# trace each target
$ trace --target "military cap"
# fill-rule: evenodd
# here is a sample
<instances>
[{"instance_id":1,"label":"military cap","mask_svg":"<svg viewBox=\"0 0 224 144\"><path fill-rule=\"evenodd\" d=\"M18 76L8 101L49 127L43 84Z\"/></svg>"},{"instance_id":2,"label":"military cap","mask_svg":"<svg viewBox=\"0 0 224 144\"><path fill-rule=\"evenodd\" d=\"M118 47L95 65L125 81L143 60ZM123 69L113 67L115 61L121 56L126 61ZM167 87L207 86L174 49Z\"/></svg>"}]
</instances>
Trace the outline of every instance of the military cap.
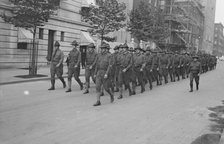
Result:
<instances>
[{"instance_id":1,"label":"military cap","mask_svg":"<svg viewBox=\"0 0 224 144\"><path fill-rule=\"evenodd\" d=\"M101 49L105 48L106 49L110 49L110 48L109 44L105 43L103 43L100 47Z\"/></svg>"},{"instance_id":2,"label":"military cap","mask_svg":"<svg viewBox=\"0 0 224 144\"><path fill-rule=\"evenodd\" d=\"M127 43L124 43L124 44L119 47L121 48L128 48L128 47Z\"/></svg>"},{"instance_id":3,"label":"military cap","mask_svg":"<svg viewBox=\"0 0 224 144\"><path fill-rule=\"evenodd\" d=\"M130 46L129 51L133 52L134 50L132 46L131 48Z\"/></svg>"},{"instance_id":4,"label":"military cap","mask_svg":"<svg viewBox=\"0 0 224 144\"><path fill-rule=\"evenodd\" d=\"M141 50L143 49L139 46L138 45L135 49L136 50L138 49Z\"/></svg>"},{"instance_id":5,"label":"military cap","mask_svg":"<svg viewBox=\"0 0 224 144\"><path fill-rule=\"evenodd\" d=\"M71 45L76 46L78 46L79 45L77 41L75 39L71 44Z\"/></svg>"},{"instance_id":6,"label":"military cap","mask_svg":"<svg viewBox=\"0 0 224 144\"><path fill-rule=\"evenodd\" d=\"M95 48L95 47L94 43L90 43L87 47L88 48Z\"/></svg>"},{"instance_id":7,"label":"military cap","mask_svg":"<svg viewBox=\"0 0 224 144\"><path fill-rule=\"evenodd\" d=\"M114 50L118 50L119 48L119 46L116 46L115 45Z\"/></svg>"},{"instance_id":8,"label":"military cap","mask_svg":"<svg viewBox=\"0 0 224 144\"><path fill-rule=\"evenodd\" d=\"M54 45L55 46L60 46L60 44L57 40Z\"/></svg>"},{"instance_id":9,"label":"military cap","mask_svg":"<svg viewBox=\"0 0 224 144\"><path fill-rule=\"evenodd\" d=\"M197 58L199 58L198 55L195 55L191 57L194 59L195 58L199 59Z\"/></svg>"}]
</instances>

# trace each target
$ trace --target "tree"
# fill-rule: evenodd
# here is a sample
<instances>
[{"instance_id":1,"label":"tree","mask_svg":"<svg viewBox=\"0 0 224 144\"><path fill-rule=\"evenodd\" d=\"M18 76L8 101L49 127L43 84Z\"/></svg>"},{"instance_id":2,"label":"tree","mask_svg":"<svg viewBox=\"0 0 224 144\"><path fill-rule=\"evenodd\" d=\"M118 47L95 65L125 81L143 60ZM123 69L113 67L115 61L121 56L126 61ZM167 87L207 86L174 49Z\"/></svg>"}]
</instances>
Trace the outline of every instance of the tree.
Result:
<instances>
[{"instance_id":1,"label":"tree","mask_svg":"<svg viewBox=\"0 0 224 144\"><path fill-rule=\"evenodd\" d=\"M104 40L108 41L112 41L115 39L105 35L111 32L117 31L125 26L124 21L126 20L126 16L124 12L124 11L126 8L125 4L124 3L120 3L116 0L97 0L97 2L98 6L94 6L92 5L88 8L87 9L85 8L80 11L80 13L82 16L83 20L91 25L92 27L89 31L92 35L96 35L97 34L101 40L101 44L103 41Z\"/></svg>"},{"instance_id":2,"label":"tree","mask_svg":"<svg viewBox=\"0 0 224 144\"><path fill-rule=\"evenodd\" d=\"M158 43L165 40L169 35L169 31L168 26L165 22L165 18L163 13L161 9L157 8L143 2L142 1L137 9L133 9L130 14L130 19L128 23L128 31L130 31L138 40L151 41Z\"/></svg>"},{"instance_id":3,"label":"tree","mask_svg":"<svg viewBox=\"0 0 224 144\"><path fill-rule=\"evenodd\" d=\"M2 13L1 16L5 22L12 24L16 27L20 27L24 28L29 29L31 30L33 34L32 49L31 63L29 74L32 75L36 75L37 73L36 56L36 51L37 51L35 47L36 33L37 27L39 27L44 26L45 22L47 22L50 17L50 16L54 14L55 10L57 10L60 0L9 0L13 5L12 13L9 15Z\"/></svg>"}]
</instances>

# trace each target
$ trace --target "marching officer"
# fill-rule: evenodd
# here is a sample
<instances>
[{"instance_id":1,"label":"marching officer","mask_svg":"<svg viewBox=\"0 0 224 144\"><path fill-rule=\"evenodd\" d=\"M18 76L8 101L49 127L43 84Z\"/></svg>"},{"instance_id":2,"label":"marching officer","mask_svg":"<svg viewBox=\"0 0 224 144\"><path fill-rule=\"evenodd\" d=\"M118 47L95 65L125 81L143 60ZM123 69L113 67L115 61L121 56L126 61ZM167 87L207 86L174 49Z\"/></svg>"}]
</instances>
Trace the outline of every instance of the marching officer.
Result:
<instances>
[{"instance_id":1,"label":"marching officer","mask_svg":"<svg viewBox=\"0 0 224 144\"><path fill-rule=\"evenodd\" d=\"M130 86L130 79L132 63L132 56L128 51L128 46L126 43L120 46L121 50L122 48L122 52L121 54L118 58L119 66L120 67L119 72L118 80L119 84L119 90L120 94L118 98L118 99L122 99L123 97L123 83L125 86L129 91L129 97L130 95L131 97L132 93Z\"/></svg>"},{"instance_id":2,"label":"marching officer","mask_svg":"<svg viewBox=\"0 0 224 144\"><path fill-rule=\"evenodd\" d=\"M50 90L55 90L55 73L57 76L63 84L64 89L66 86L66 84L63 77L62 78L63 72L63 67L64 55L62 51L61 51L59 47L60 47L60 45L58 41L56 41L54 45L55 48L52 54L51 58L47 58L47 60L51 62L50 66L51 80L51 88L47 89Z\"/></svg>"},{"instance_id":3,"label":"marching officer","mask_svg":"<svg viewBox=\"0 0 224 144\"><path fill-rule=\"evenodd\" d=\"M189 68L190 74L190 92L193 92L193 80L195 79L196 86L196 90L200 89L199 88L199 80L201 72L201 64L198 60L199 57L197 56L193 56L193 60L190 64Z\"/></svg>"},{"instance_id":4,"label":"marching officer","mask_svg":"<svg viewBox=\"0 0 224 144\"><path fill-rule=\"evenodd\" d=\"M133 92L134 96L136 94L136 90L137 82L136 80L138 80L138 82L141 87L141 92L142 94L145 90L144 74L143 68L144 70L145 56L140 52L142 51L140 47L138 46L139 47L135 48L136 52L133 55L133 71L134 75L133 73L134 78L133 76L132 87Z\"/></svg>"},{"instance_id":5,"label":"marching officer","mask_svg":"<svg viewBox=\"0 0 224 144\"><path fill-rule=\"evenodd\" d=\"M113 57L114 59L114 65L113 66L114 70L113 79L113 83L115 88L114 92L119 92L118 79L119 67L118 60L117 60L120 54L119 49L120 49L119 46L116 46L114 49Z\"/></svg>"},{"instance_id":6,"label":"marching officer","mask_svg":"<svg viewBox=\"0 0 224 144\"><path fill-rule=\"evenodd\" d=\"M97 53L95 51L95 47L93 43L90 43L87 47L86 62L85 67L86 65L85 70L85 81L86 79L85 86L85 90L84 94L85 94L89 93L90 81L90 77L91 77L93 82L95 83L95 76L94 78L95 66L97 57Z\"/></svg>"},{"instance_id":7,"label":"marching officer","mask_svg":"<svg viewBox=\"0 0 224 144\"><path fill-rule=\"evenodd\" d=\"M101 105L100 98L101 92L103 87L108 94L109 94L111 99L111 104L114 100L114 95L112 91L112 87L111 78L109 76L110 71L112 67L111 59L111 55L110 52L109 54L107 49L111 49L110 48L108 45L108 44L105 43L101 45L101 52L98 56L96 63L95 73L96 81L96 86L97 98L97 102L92 106L97 106Z\"/></svg>"},{"instance_id":8,"label":"marching officer","mask_svg":"<svg viewBox=\"0 0 224 144\"><path fill-rule=\"evenodd\" d=\"M80 74L80 69L81 55L80 51L77 49L78 45L77 41L75 39L71 44L73 47L73 49L69 52L68 59L69 66L68 71L68 90L65 92L71 92L71 87L72 79L73 75L76 81L77 81L80 86L81 91L83 88L83 84L79 78Z\"/></svg>"},{"instance_id":9,"label":"marching officer","mask_svg":"<svg viewBox=\"0 0 224 144\"><path fill-rule=\"evenodd\" d=\"M173 66L174 72L173 81L175 82L177 76L177 78L178 82L180 79L180 66L181 62L180 57L177 51L176 50L174 57L174 68Z\"/></svg>"},{"instance_id":10,"label":"marching officer","mask_svg":"<svg viewBox=\"0 0 224 144\"><path fill-rule=\"evenodd\" d=\"M169 64L169 68L168 69L171 82L175 81L174 80L174 76L173 78L174 74L174 67L173 69L174 65L174 57L173 52L169 51L171 52L168 52L168 56L170 63Z\"/></svg>"}]
</instances>

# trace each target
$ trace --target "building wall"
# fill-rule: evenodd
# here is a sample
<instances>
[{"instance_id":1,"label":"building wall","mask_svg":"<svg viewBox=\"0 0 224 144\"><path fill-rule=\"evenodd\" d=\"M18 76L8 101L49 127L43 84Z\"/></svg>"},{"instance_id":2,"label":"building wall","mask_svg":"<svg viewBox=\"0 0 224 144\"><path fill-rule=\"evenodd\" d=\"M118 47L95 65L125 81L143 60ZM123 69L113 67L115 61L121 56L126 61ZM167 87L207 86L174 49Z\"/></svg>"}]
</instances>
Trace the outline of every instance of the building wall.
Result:
<instances>
[{"instance_id":1,"label":"building wall","mask_svg":"<svg viewBox=\"0 0 224 144\"><path fill-rule=\"evenodd\" d=\"M203 42L202 46L202 50L208 53L212 53L213 49L213 45L214 31L215 13L216 5L216 0L199 0L199 1L202 5L204 7L203 11L205 16L204 29Z\"/></svg>"},{"instance_id":2,"label":"building wall","mask_svg":"<svg viewBox=\"0 0 224 144\"><path fill-rule=\"evenodd\" d=\"M221 23L217 23L215 24L214 33L214 45L213 54L219 56L223 56L224 54L224 37L223 30L224 28L222 24Z\"/></svg>"},{"instance_id":3,"label":"building wall","mask_svg":"<svg viewBox=\"0 0 224 144\"><path fill-rule=\"evenodd\" d=\"M38 65L46 65L47 63L46 57L48 52L48 38L49 30L55 31L54 36L54 40L58 40L61 44L61 48L64 52L65 56L71 49L71 42L74 40L80 41L81 30L87 30L90 26L81 22L81 15L79 14L80 8L81 10L83 0L67 0L65 1L61 1L60 5L60 9L57 11L57 15L52 17L45 26L41 27L44 31L43 39L38 39L39 29L37 31L37 41L39 41L38 54ZM28 67L29 57L29 49L24 50L22 49L18 49L17 45L18 39L18 29L12 25L5 23L0 17L0 61L1 67ZM0 12L9 12L11 9L10 3L6 0L2 0L0 4ZM61 32L64 32L64 41L60 41Z\"/></svg>"}]
</instances>

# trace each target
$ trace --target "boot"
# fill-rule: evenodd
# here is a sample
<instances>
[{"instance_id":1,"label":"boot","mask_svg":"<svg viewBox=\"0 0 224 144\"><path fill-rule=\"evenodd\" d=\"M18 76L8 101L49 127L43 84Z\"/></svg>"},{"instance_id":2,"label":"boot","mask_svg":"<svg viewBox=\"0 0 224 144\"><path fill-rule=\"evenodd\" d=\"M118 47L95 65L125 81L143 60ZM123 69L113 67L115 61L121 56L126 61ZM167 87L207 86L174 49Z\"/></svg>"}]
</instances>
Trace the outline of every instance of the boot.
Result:
<instances>
[{"instance_id":1,"label":"boot","mask_svg":"<svg viewBox=\"0 0 224 144\"><path fill-rule=\"evenodd\" d=\"M98 101L92 106L100 106L102 104L100 103L102 102Z\"/></svg>"},{"instance_id":2,"label":"boot","mask_svg":"<svg viewBox=\"0 0 224 144\"><path fill-rule=\"evenodd\" d=\"M120 99L124 98L123 97L123 95L121 95L117 98Z\"/></svg>"},{"instance_id":3,"label":"boot","mask_svg":"<svg viewBox=\"0 0 224 144\"><path fill-rule=\"evenodd\" d=\"M63 84L63 88L66 88L66 82L65 82L63 77L58 78L60 79Z\"/></svg>"},{"instance_id":4,"label":"boot","mask_svg":"<svg viewBox=\"0 0 224 144\"><path fill-rule=\"evenodd\" d=\"M109 93L111 99L111 103L115 102L114 101L114 95L112 91L112 90L109 89L107 92Z\"/></svg>"},{"instance_id":5,"label":"boot","mask_svg":"<svg viewBox=\"0 0 224 144\"><path fill-rule=\"evenodd\" d=\"M76 80L80 86L80 90L83 90L83 84L79 78L76 79Z\"/></svg>"},{"instance_id":6,"label":"boot","mask_svg":"<svg viewBox=\"0 0 224 144\"><path fill-rule=\"evenodd\" d=\"M119 92L119 89L117 88L115 88L114 92Z\"/></svg>"},{"instance_id":7,"label":"boot","mask_svg":"<svg viewBox=\"0 0 224 144\"><path fill-rule=\"evenodd\" d=\"M196 90L199 90L199 84L196 84Z\"/></svg>"},{"instance_id":8,"label":"boot","mask_svg":"<svg viewBox=\"0 0 224 144\"><path fill-rule=\"evenodd\" d=\"M89 92L89 90L87 88L83 94L88 94Z\"/></svg>"},{"instance_id":9,"label":"boot","mask_svg":"<svg viewBox=\"0 0 224 144\"><path fill-rule=\"evenodd\" d=\"M104 96L104 92L102 92L101 91L100 96Z\"/></svg>"},{"instance_id":10,"label":"boot","mask_svg":"<svg viewBox=\"0 0 224 144\"><path fill-rule=\"evenodd\" d=\"M67 92L71 92L71 88L69 88L66 92L67 94Z\"/></svg>"},{"instance_id":11,"label":"boot","mask_svg":"<svg viewBox=\"0 0 224 144\"><path fill-rule=\"evenodd\" d=\"M188 92L193 92L193 85L190 85L190 91Z\"/></svg>"},{"instance_id":12,"label":"boot","mask_svg":"<svg viewBox=\"0 0 224 144\"><path fill-rule=\"evenodd\" d=\"M67 89L66 94L67 92L71 92L71 82L72 81L68 80L68 91Z\"/></svg>"},{"instance_id":13,"label":"boot","mask_svg":"<svg viewBox=\"0 0 224 144\"><path fill-rule=\"evenodd\" d=\"M50 90L55 90L55 85L54 87L55 83L55 80L51 80L51 86L52 84L51 88L47 89Z\"/></svg>"}]
</instances>

